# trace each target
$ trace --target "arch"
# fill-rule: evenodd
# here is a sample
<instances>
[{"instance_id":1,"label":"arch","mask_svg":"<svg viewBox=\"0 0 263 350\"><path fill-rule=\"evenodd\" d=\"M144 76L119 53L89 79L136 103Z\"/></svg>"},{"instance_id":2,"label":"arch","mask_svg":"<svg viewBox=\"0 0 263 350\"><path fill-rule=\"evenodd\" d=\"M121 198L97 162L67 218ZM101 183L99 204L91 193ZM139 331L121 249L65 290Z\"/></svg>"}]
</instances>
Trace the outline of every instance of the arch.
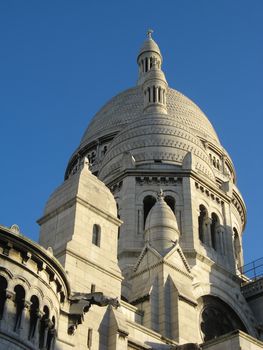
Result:
<instances>
[{"instance_id":1,"label":"arch","mask_svg":"<svg viewBox=\"0 0 263 350\"><path fill-rule=\"evenodd\" d=\"M33 286L30 288L29 295L27 298L29 299L34 295L38 297L40 304L40 308L41 306L41 301L43 300L44 296L45 296L43 291L40 287L36 286Z\"/></svg>"},{"instance_id":2,"label":"arch","mask_svg":"<svg viewBox=\"0 0 263 350\"><path fill-rule=\"evenodd\" d=\"M229 305L219 298L211 295L204 295L198 302L202 304L201 308L200 319L200 330L202 334L202 337L205 342L216 338L220 336L235 330L238 329L242 331L247 332L247 330L244 324L236 313Z\"/></svg>"},{"instance_id":3,"label":"arch","mask_svg":"<svg viewBox=\"0 0 263 350\"><path fill-rule=\"evenodd\" d=\"M98 224L94 224L93 226L92 235L92 244L97 246L100 247L101 239L101 229L99 225Z\"/></svg>"},{"instance_id":4,"label":"arch","mask_svg":"<svg viewBox=\"0 0 263 350\"><path fill-rule=\"evenodd\" d=\"M151 209L154 205L156 202L156 198L154 196L148 195L145 198L144 196L143 203L143 208L144 222L144 226L145 228L145 223L148 215Z\"/></svg>"},{"instance_id":5,"label":"arch","mask_svg":"<svg viewBox=\"0 0 263 350\"><path fill-rule=\"evenodd\" d=\"M240 293L238 300L235 293L233 293L232 287L227 290L219 285L212 283L201 283L194 286L194 294L198 302L197 308L201 313L202 307L200 301L204 296L208 295L219 298L225 303L231 307L242 321L249 333L255 337L257 336L254 328L249 320L252 315L247 313L247 310L244 310L244 296Z\"/></svg>"},{"instance_id":6,"label":"arch","mask_svg":"<svg viewBox=\"0 0 263 350\"><path fill-rule=\"evenodd\" d=\"M22 314L25 304L24 305L25 299L25 288L18 284L14 287L15 297L16 312L15 321L15 325L14 330L16 331L20 328L21 324Z\"/></svg>"},{"instance_id":7,"label":"arch","mask_svg":"<svg viewBox=\"0 0 263 350\"><path fill-rule=\"evenodd\" d=\"M8 269L4 267L0 266L0 275L1 275L6 278L8 282L14 277L13 273Z\"/></svg>"},{"instance_id":8,"label":"arch","mask_svg":"<svg viewBox=\"0 0 263 350\"><path fill-rule=\"evenodd\" d=\"M9 281L10 287L10 289L14 289L16 285L20 285L24 288L27 298L27 295L29 291L32 286L30 282L23 276L19 275L14 275L12 280Z\"/></svg>"}]
</instances>

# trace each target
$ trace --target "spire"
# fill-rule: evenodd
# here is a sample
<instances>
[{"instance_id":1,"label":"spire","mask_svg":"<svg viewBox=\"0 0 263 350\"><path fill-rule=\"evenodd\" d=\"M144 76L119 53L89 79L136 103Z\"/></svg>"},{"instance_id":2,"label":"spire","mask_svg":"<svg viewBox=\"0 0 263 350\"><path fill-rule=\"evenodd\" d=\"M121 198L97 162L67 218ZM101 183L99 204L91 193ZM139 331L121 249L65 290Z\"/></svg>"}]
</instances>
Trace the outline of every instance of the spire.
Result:
<instances>
[{"instance_id":1,"label":"spire","mask_svg":"<svg viewBox=\"0 0 263 350\"><path fill-rule=\"evenodd\" d=\"M153 32L150 28L147 32L147 38L142 47L139 53L137 60L139 67L139 74L138 85L142 85L143 92L144 98L144 113L150 113L167 114L166 103L166 97L167 89L168 85L164 74L161 68L162 60L162 56L159 48L155 41L152 38L152 34Z\"/></svg>"}]
</instances>

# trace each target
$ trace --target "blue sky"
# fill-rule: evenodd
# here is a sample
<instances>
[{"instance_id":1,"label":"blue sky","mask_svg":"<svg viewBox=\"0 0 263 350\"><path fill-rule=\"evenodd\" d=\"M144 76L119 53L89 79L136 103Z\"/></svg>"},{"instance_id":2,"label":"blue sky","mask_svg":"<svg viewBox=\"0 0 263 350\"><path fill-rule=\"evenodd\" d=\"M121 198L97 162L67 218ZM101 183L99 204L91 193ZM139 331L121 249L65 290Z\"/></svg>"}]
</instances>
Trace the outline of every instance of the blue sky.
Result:
<instances>
[{"instance_id":1,"label":"blue sky","mask_svg":"<svg viewBox=\"0 0 263 350\"><path fill-rule=\"evenodd\" d=\"M248 211L248 221L244 237L244 254L247 262L262 256L262 226L261 222L263 189L261 184L263 139L262 135L263 79L263 20L263 0L246 1L242 0L166 0L145 2L141 1L35 0L0 0L0 104L1 156L0 190L1 197L0 212L0 223L7 226L17 223L25 235L37 240L38 226L35 221L41 216L46 201L51 192L62 182L68 159L77 146L84 131L94 113L108 100L119 92L136 84L137 74L136 56L149 27L154 29L154 38L160 46L164 59L163 69L170 86L184 93L200 106L212 122L223 145L231 155L237 171L238 185L244 197Z\"/></svg>"}]
</instances>

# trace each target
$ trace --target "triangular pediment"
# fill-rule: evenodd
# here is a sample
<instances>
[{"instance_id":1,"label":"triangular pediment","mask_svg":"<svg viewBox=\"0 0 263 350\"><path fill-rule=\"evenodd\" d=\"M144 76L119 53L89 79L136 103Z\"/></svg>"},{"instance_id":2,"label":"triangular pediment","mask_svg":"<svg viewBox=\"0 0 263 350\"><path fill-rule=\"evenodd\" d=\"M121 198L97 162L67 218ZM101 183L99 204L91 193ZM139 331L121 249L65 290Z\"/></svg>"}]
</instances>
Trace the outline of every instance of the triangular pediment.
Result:
<instances>
[{"instance_id":1,"label":"triangular pediment","mask_svg":"<svg viewBox=\"0 0 263 350\"><path fill-rule=\"evenodd\" d=\"M166 254L163 259L166 264L170 265L175 267L183 272L187 273L187 274L191 273L191 269L184 255L182 250L179 245L178 243L177 245L173 247L173 249Z\"/></svg>"},{"instance_id":2,"label":"triangular pediment","mask_svg":"<svg viewBox=\"0 0 263 350\"><path fill-rule=\"evenodd\" d=\"M160 255L157 250L147 243L144 247L142 251L134 268L134 273L137 274L150 268L154 268L158 264L164 264L183 272L184 273L189 274L191 273L191 269L184 255L182 250L178 243L164 256Z\"/></svg>"}]
</instances>

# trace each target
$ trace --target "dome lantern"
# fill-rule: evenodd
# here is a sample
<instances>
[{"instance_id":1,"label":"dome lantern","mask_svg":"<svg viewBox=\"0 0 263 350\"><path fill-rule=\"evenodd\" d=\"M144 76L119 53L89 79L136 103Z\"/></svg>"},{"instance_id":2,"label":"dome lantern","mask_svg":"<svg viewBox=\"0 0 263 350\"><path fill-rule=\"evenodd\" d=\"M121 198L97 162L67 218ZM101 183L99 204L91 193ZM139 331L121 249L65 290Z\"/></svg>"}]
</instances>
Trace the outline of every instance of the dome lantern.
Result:
<instances>
[{"instance_id":1,"label":"dome lantern","mask_svg":"<svg viewBox=\"0 0 263 350\"><path fill-rule=\"evenodd\" d=\"M166 101L167 88L168 86L165 76L161 68L162 60L162 56L160 50L158 46L152 38L153 30L148 30L147 34L148 38L144 43L138 55L137 62L139 66L139 76L138 85L141 85L142 87L144 99L144 106L143 113L156 113L167 114Z\"/></svg>"},{"instance_id":2,"label":"dome lantern","mask_svg":"<svg viewBox=\"0 0 263 350\"><path fill-rule=\"evenodd\" d=\"M146 73L151 69L153 63L153 59L155 58L157 63L158 68L161 69L162 60L162 56L159 48L157 44L152 38L152 36L153 30L149 29L147 32L147 38L144 42L140 50L137 58L137 62L139 66L139 74L138 85L142 85L143 84Z\"/></svg>"}]
</instances>

